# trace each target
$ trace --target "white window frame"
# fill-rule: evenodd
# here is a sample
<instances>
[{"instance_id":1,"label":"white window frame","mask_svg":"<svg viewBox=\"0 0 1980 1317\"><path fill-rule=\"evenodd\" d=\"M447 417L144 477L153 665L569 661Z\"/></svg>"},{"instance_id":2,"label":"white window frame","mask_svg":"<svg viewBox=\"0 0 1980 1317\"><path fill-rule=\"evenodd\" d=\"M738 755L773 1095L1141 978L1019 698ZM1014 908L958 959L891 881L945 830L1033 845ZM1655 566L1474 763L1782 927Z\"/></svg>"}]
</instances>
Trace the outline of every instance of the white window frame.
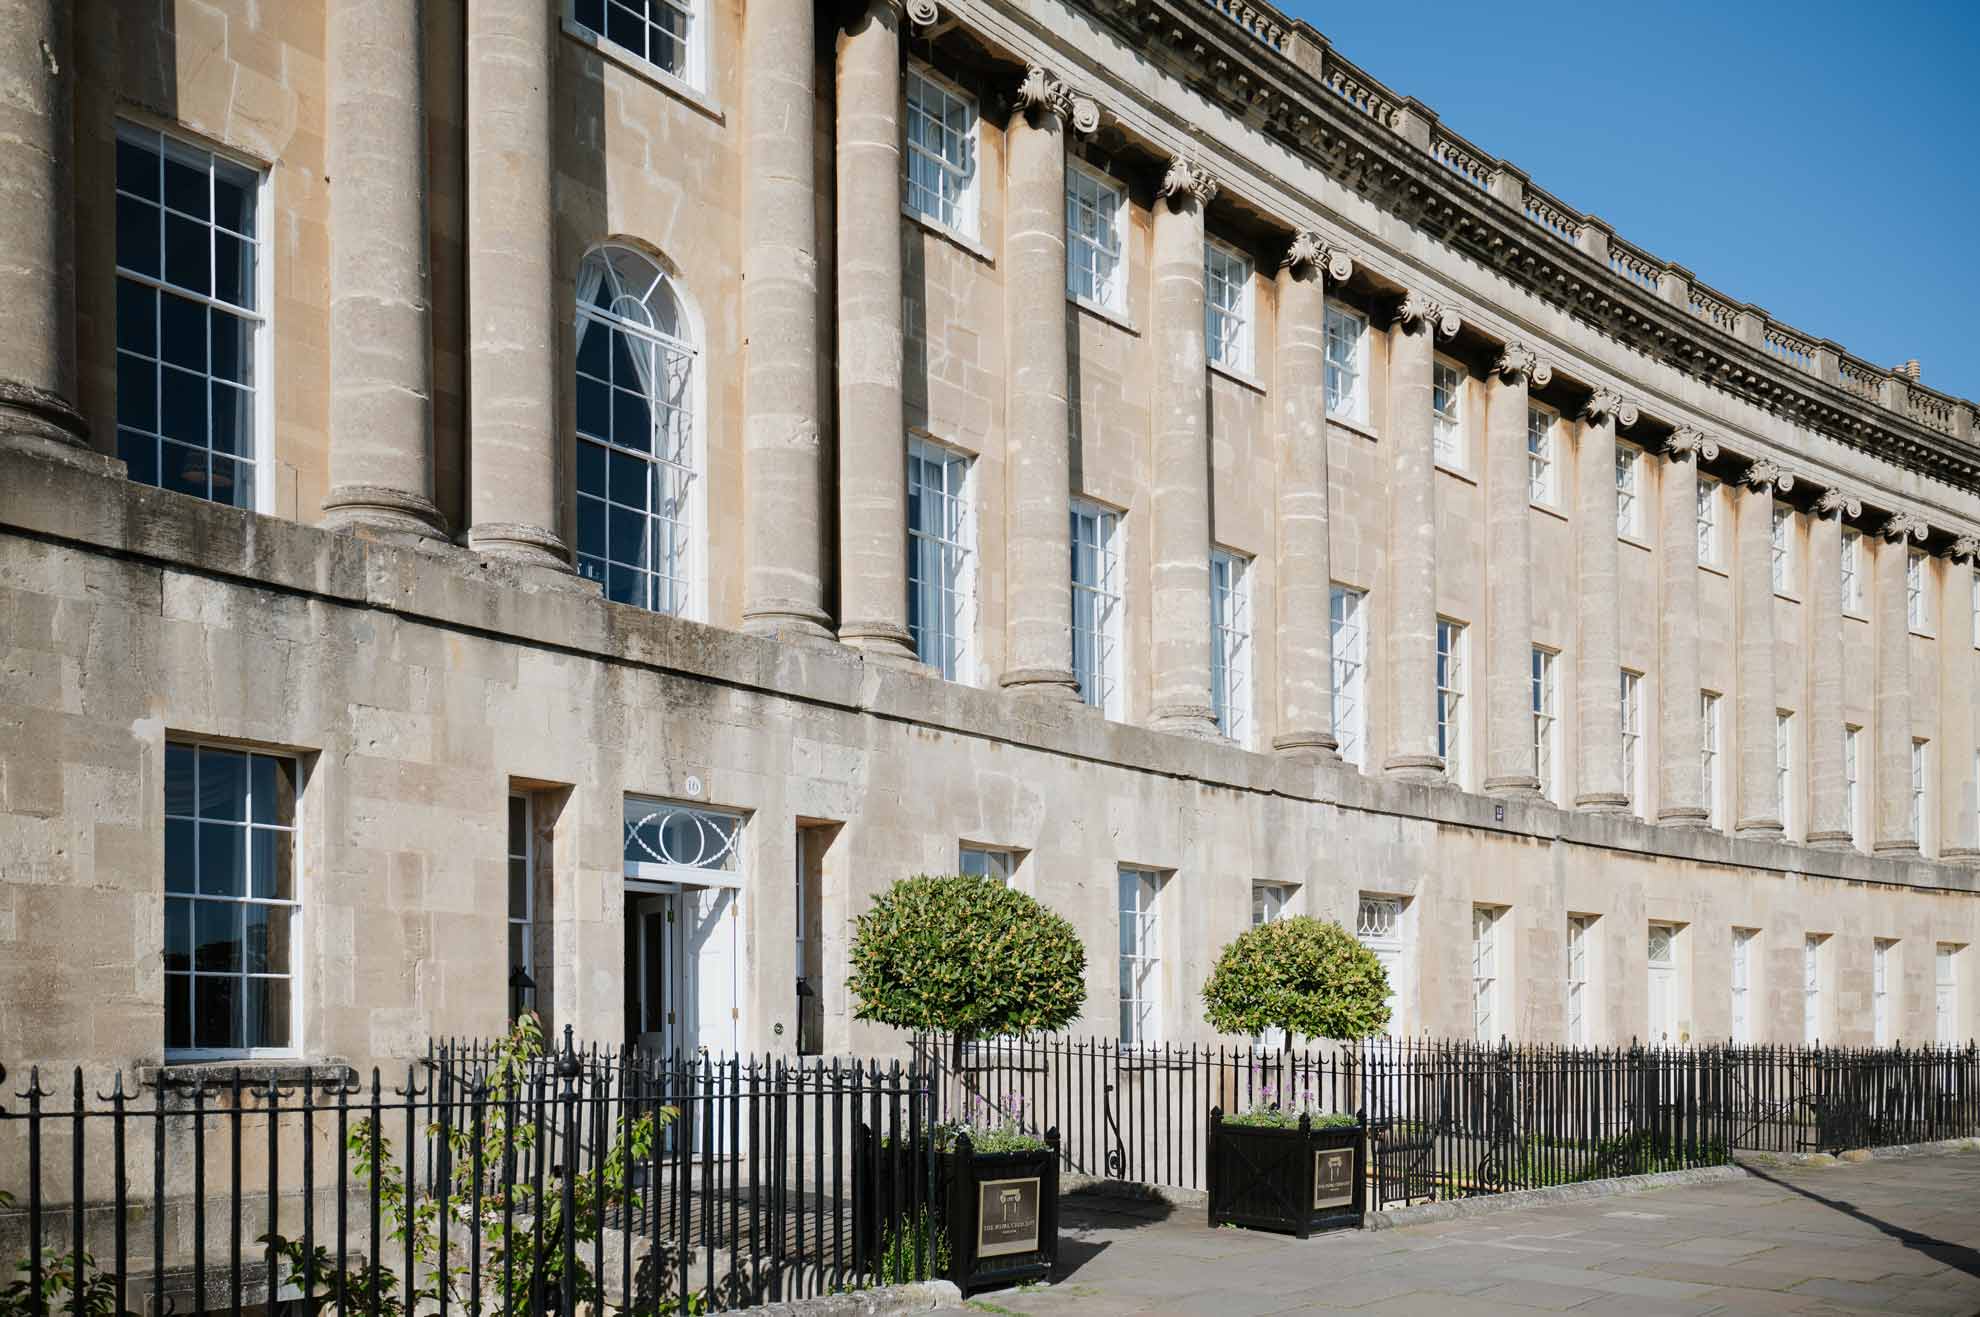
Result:
<instances>
[{"instance_id":1,"label":"white window frame","mask_svg":"<svg viewBox=\"0 0 1980 1317\"><path fill-rule=\"evenodd\" d=\"M1355 309L1330 300L1326 303L1324 322L1324 369L1325 407L1329 416L1365 425L1368 421L1369 334L1367 317Z\"/></svg>"},{"instance_id":2,"label":"white window frame","mask_svg":"<svg viewBox=\"0 0 1980 1317\"><path fill-rule=\"evenodd\" d=\"M1159 913L1164 876L1159 870L1124 864L1118 868L1117 910L1120 921L1120 976L1124 990L1120 996L1120 1042L1123 1047L1146 1047L1161 1041L1163 984Z\"/></svg>"},{"instance_id":3,"label":"white window frame","mask_svg":"<svg viewBox=\"0 0 1980 1317\"><path fill-rule=\"evenodd\" d=\"M693 620L706 620L708 604L708 536L705 365L698 346L705 339L698 311L679 283L648 253L621 243L605 243L586 253L581 272L597 260L615 286L613 310L601 308L574 292L574 356L565 378L577 396L588 381L605 387L610 421L604 435L579 428L572 439L579 536L575 548L580 575L599 583L610 600L614 566L637 573L643 591L639 599L619 602ZM646 447L622 443L612 429L618 415L610 394L620 387L614 363L603 377L583 369L583 343L589 333L622 334L630 344L653 353L656 379L639 384L649 414ZM612 558L609 526L615 508L626 508L614 498L609 474L602 492L583 489L580 478L587 444L599 449L608 465L615 456L644 463L648 468L641 561L634 563ZM682 541L672 572L657 560L652 547L655 530L671 524ZM650 310L670 301L685 337L667 333L651 321ZM584 526L586 517L606 517L602 553L588 552ZM683 440L664 453L662 438L685 410ZM679 581L680 596L673 607L663 607L659 591L670 581ZM685 371L686 386L676 390L658 378L663 360L666 372ZM660 514L663 504L676 510L672 517ZM617 361L608 341L607 361Z\"/></svg>"},{"instance_id":4,"label":"white window frame","mask_svg":"<svg viewBox=\"0 0 1980 1317\"><path fill-rule=\"evenodd\" d=\"M1503 976L1499 925L1508 908L1483 904L1473 904L1472 971L1474 1017L1473 1035L1476 1041L1488 1043L1497 1041L1504 1034L1501 1023Z\"/></svg>"},{"instance_id":5,"label":"white window frame","mask_svg":"<svg viewBox=\"0 0 1980 1317\"><path fill-rule=\"evenodd\" d=\"M1540 791L1545 798L1559 803L1561 752L1561 720L1559 714L1559 652L1535 645L1531 652L1531 699L1534 721L1534 768Z\"/></svg>"},{"instance_id":6,"label":"white window frame","mask_svg":"<svg viewBox=\"0 0 1980 1317\"><path fill-rule=\"evenodd\" d=\"M1846 827L1855 845L1862 849L1866 843L1865 831L1866 813L1862 799L1861 754L1862 729L1856 725L1845 724L1843 749L1846 811Z\"/></svg>"},{"instance_id":7,"label":"white window frame","mask_svg":"<svg viewBox=\"0 0 1980 1317\"><path fill-rule=\"evenodd\" d=\"M1697 477L1696 506L1697 557L1700 565L1715 568L1721 566L1721 539L1720 530L1722 523L1723 489L1721 481L1701 473Z\"/></svg>"},{"instance_id":8,"label":"white window frame","mask_svg":"<svg viewBox=\"0 0 1980 1317\"><path fill-rule=\"evenodd\" d=\"M1559 504L1559 477L1558 414L1544 405L1529 402L1527 419L1528 487L1530 503L1554 510Z\"/></svg>"},{"instance_id":9,"label":"white window frame","mask_svg":"<svg viewBox=\"0 0 1980 1317\"><path fill-rule=\"evenodd\" d=\"M1072 667L1083 702L1117 720L1124 715L1126 685L1124 635L1125 585L1123 517L1117 510L1081 498L1071 502L1073 627ZM1090 672L1081 668L1081 636L1087 637L1093 659ZM1091 565L1091 579L1082 579L1082 565ZM1083 607L1089 618L1082 624Z\"/></svg>"},{"instance_id":10,"label":"white window frame","mask_svg":"<svg viewBox=\"0 0 1980 1317\"><path fill-rule=\"evenodd\" d=\"M1619 738L1623 792L1632 810L1642 813L1647 805L1647 794L1641 790L1645 780L1642 692L1642 674L1629 669L1621 669L1619 680Z\"/></svg>"},{"instance_id":11,"label":"white window frame","mask_svg":"<svg viewBox=\"0 0 1980 1317\"><path fill-rule=\"evenodd\" d=\"M1593 989L1597 916L1585 914L1570 914L1567 921L1565 978L1566 1040L1570 1046L1587 1046L1595 1040L1589 1016L1599 1005L1599 996Z\"/></svg>"},{"instance_id":12,"label":"white window frame","mask_svg":"<svg viewBox=\"0 0 1980 1317\"><path fill-rule=\"evenodd\" d=\"M1972 643L1975 648L1980 648L1980 563L1975 563L1970 570L1971 619L1972 623Z\"/></svg>"},{"instance_id":13,"label":"white window frame","mask_svg":"<svg viewBox=\"0 0 1980 1317\"><path fill-rule=\"evenodd\" d=\"M1796 513L1794 507L1776 502L1772 506L1770 525L1770 568L1772 587L1775 594L1792 597L1796 586L1793 556L1793 550Z\"/></svg>"},{"instance_id":14,"label":"white window frame","mask_svg":"<svg viewBox=\"0 0 1980 1317\"><path fill-rule=\"evenodd\" d=\"M1722 758L1722 697L1718 692L1700 690L1701 784L1710 826L1717 830L1724 826L1722 802L1724 793L1719 770Z\"/></svg>"},{"instance_id":15,"label":"white window frame","mask_svg":"<svg viewBox=\"0 0 1980 1317\"><path fill-rule=\"evenodd\" d=\"M1435 692L1436 727L1439 753L1443 760L1445 777L1461 785L1468 782L1468 765L1470 702L1468 698L1468 628L1466 624L1440 616L1436 623Z\"/></svg>"},{"instance_id":16,"label":"white window frame","mask_svg":"<svg viewBox=\"0 0 1980 1317\"><path fill-rule=\"evenodd\" d=\"M918 435L909 435L907 447L909 566L909 602L921 606L910 610L909 624L919 660L949 680L971 685L976 679L975 648L977 620L976 463L970 456ZM941 475L940 488L927 481L932 469ZM937 626L930 626L930 595L935 606ZM940 510L939 524L932 523L929 510ZM928 579L931 571L937 573L931 587Z\"/></svg>"},{"instance_id":17,"label":"white window frame","mask_svg":"<svg viewBox=\"0 0 1980 1317\"><path fill-rule=\"evenodd\" d=\"M1735 927L1732 931L1729 983L1731 1040L1734 1044L1747 1045L1753 1042L1751 1013L1753 997L1754 945L1758 939L1758 929Z\"/></svg>"},{"instance_id":18,"label":"white window frame","mask_svg":"<svg viewBox=\"0 0 1980 1317\"><path fill-rule=\"evenodd\" d=\"M1935 945L1934 966L1935 1041L1948 1047L1960 1043L1960 1014L1958 992L1958 972L1963 944L1941 942Z\"/></svg>"},{"instance_id":19,"label":"white window frame","mask_svg":"<svg viewBox=\"0 0 1980 1317\"><path fill-rule=\"evenodd\" d=\"M1210 364L1248 377L1254 370L1254 280L1255 266L1250 258L1232 246L1213 239L1205 239L1205 310L1206 354Z\"/></svg>"},{"instance_id":20,"label":"white window frame","mask_svg":"<svg viewBox=\"0 0 1980 1317\"><path fill-rule=\"evenodd\" d=\"M161 227L158 274L144 274L117 263L114 279L152 290L154 306L160 308L168 295L241 320L250 325L249 422L253 428L251 451L238 459L252 463L254 484L250 502L239 505L260 513L273 513L276 501L275 418L275 381L280 378L274 354L275 271L271 240L273 193L271 172L249 160L139 122L119 117L115 123L116 140L154 153L160 160L160 192L156 201ZM176 158L185 165L203 164L208 176L208 219L200 223L207 235L209 281L218 269L213 245L215 230L250 240L255 264L252 310L168 282L162 227L168 214L182 214L166 207L162 184L163 160ZM124 426L121 412L116 418L121 455L127 429L135 442L150 441L158 478L154 487L169 488L164 484L163 375L168 370L193 372L164 362L162 311L155 310L152 353L125 352L113 318L113 349L120 357L150 363L154 381L152 430ZM218 226L213 206L212 174L219 165L253 175L254 233L244 234ZM206 370L199 373L207 395L207 453L214 452L211 398L214 380L209 329Z\"/></svg>"},{"instance_id":21,"label":"white window frame","mask_svg":"<svg viewBox=\"0 0 1980 1317\"><path fill-rule=\"evenodd\" d=\"M534 981L536 977L534 956L536 855L535 832L535 799L529 792L511 790L509 797L512 816L516 805L521 805L522 846L517 848L513 834L508 839L508 865L512 885L519 865L521 878L522 913L518 915L511 891L508 903L508 925L511 935L520 934L519 945L508 948L511 976L519 967Z\"/></svg>"},{"instance_id":22,"label":"white window frame","mask_svg":"<svg viewBox=\"0 0 1980 1317\"><path fill-rule=\"evenodd\" d=\"M1930 806L1931 786L1929 739L1913 737L1911 743L1910 778L1910 805L1913 836L1917 846L1922 853L1931 854L1931 828L1932 818Z\"/></svg>"},{"instance_id":23,"label":"white window frame","mask_svg":"<svg viewBox=\"0 0 1980 1317\"><path fill-rule=\"evenodd\" d=\"M1915 634L1926 635L1930 634L1931 620L1929 593L1926 587L1926 553L1918 548L1906 546L1906 612L1908 629Z\"/></svg>"},{"instance_id":24,"label":"white window frame","mask_svg":"<svg viewBox=\"0 0 1980 1317\"><path fill-rule=\"evenodd\" d=\"M1615 445L1616 459L1616 529L1619 537L1640 540L1643 534L1643 451L1632 445L1620 442Z\"/></svg>"},{"instance_id":25,"label":"white window frame","mask_svg":"<svg viewBox=\"0 0 1980 1317\"><path fill-rule=\"evenodd\" d=\"M1895 939L1875 938L1873 944L1872 987L1873 1025L1873 1040L1876 1046L1888 1046L1892 1040L1890 990L1890 953L1897 944Z\"/></svg>"},{"instance_id":26,"label":"white window frame","mask_svg":"<svg viewBox=\"0 0 1980 1317\"><path fill-rule=\"evenodd\" d=\"M1648 922L1646 933L1646 1041L1652 1046L1673 1046L1682 1042L1679 964L1681 925L1655 920ZM1658 1018L1660 1013L1666 1017L1660 1022Z\"/></svg>"},{"instance_id":27,"label":"white window frame","mask_svg":"<svg viewBox=\"0 0 1980 1317\"><path fill-rule=\"evenodd\" d=\"M1438 353L1433 360L1432 425L1434 462L1458 473L1468 469L1465 399L1469 375L1462 363Z\"/></svg>"},{"instance_id":28,"label":"white window frame","mask_svg":"<svg viewBox=\"0 0 1980 1317\"><path fill-rule=\"evenodd\" d=\"M902 204L905 211L923 222L974 242L979 237L979 206L980 119L975 98L919 61L909 61L903 91L904 138ZM928 128L938 126L944 135L954 134L963 159L951 160L947 141L938 141L932 148L926 140ZM916 178L917 165L932 173L936 188ZM950 119L959 113L968 127L958 134Z\"/></svg>"},{"instance_id":29,"label":"white window frame","mask_svg":"<svg viewBox=\"0 0 1980 1317\"><path fill-rule=\"evenodd\" d=\"M1211 554L1211 608L1212 705L1220 733L1241 745L1251 744L1253 708L1250 558L1217 548Z\"/></svg>"},{"instance_id":30,"label":"white window frame","mask_svg":"<svg viewBox=\"0 0 1980 1317\"><path fill-rule=\"evenodd\" d=\"M1076 302L1116 314L1126 314L1130 268L1127 188L1081 162L1068 160L1066 170L1066 198L1067 294ZM1113 266L1110 274L1102 274L1109 263Z\"/></svg>"},{"instance_id":31,"label":"white window frame","mask_svg":"<svg viewBox=\"0 0 1980 1317\"><path fill-rule=\"evenodd\" d=\"M1819 1044L1823 1022L1823 962L1826 958L1824 950L1829 935L1810 933L1804 935L1803 978L1803 1043L1812 1046Z\"/></svg>"},{"instance_id":32,"label":"white window frame","mask_svg":"<svg viewBox=\"0 0 1980 1317\"><path fill-rule=\"evenodd\" d=\"M595 28L581 16L596 12L603 18L615 0L564 0L563 15L565 30L598 48L607 50L662 82L686 89L698 100L706 91L708 13L704 6L693 1L657 0L687 18L689 26L688 38L682 43L683 70L677 72L607 35L608 19L603 26Z\"/></svg>"},{"instance_id":33,"label":"white window frame","mask_svg":"<svg viewBox=\"0 0 1980 1317\"><path fill-rule=\"evenodd\" d=\"M240 965L229 974L192 969L187 1006L191 1039L198 1039L197 979L204 977L227 978L236 982L237 1006L245 1038L246 984L252 978L287 978L289 986L288 1045L277 1047L162 1047L166 1061L282 1059L303 1055L302 1025L305 1020L305 952L311 944L305 913L307 896L302 829L305 786L302 758L295 754L196 738L167 740L167 756L176 748L194 755L194 815L170 813L169 788L163 794L167 838L174 823L189 824L196 847L203 844L209 828L240 829L248 835L242 846L241 891L235 895L204 895L196 890L177 893L165 887L164 914L169 922L174 901L188 902L192 953L197 958L198 925L192 914L200 905L225 904L241 910L243 921L248 907L280 908L288 912L288 968L285 974L256 974L249 969L248 936L243 922L239 944ZM240 800L238 821L205 813L205 792L198 786L198 756L203 752L238 754L247 759L245 791ZM258 756L287 762L294 785L293 811L288 825L255 821L253 758ZM291 891L288 898L254 896L256 847L251 842L255 831L288 833ZM167 1021L160 1014L161 1038L169 1038ZM192 864L196 877L202 868L196 848ZM166 972L165 979L179 978L180 972ZM165 995L167 1011L171 1002L169 990ZM169 860L161 848L161 863Z\"/></svg>"},{"instance_id":34,"label":"white window frame","mask_svg":"<svg viewBox=\"0 0 1980 1317\"><path fill-rule=\"evenodd\" d=\"M1411 964L1407 901L1403 897L1364 892L1358 894L1356 938L1382 963L1388 979L1389 990L1386 1001L1391 1013L1384 1035L1394 1038L1405 1036L1408 1030L1405 1014L1408 1006Z\"/></svg>"},{"instance_id":35,"label":"white window frame","mask_svg":"<svg viewBox=\"0 0 1980 1317\"><path fill-rule=\"evenodd\" d=\"M1845 526L1841 531L1839 554L1839 576L1840 604L1843 612L1861 616L1863 608L1862 572L1863 552L1863 538L1861 532Z\"/></svg>"},{"instance_id":36,"label":"white window frame","mask_svg":"<svg viewBox=\"0 0 1980 1317\"><path fill-rule=\"evenodd\" d=\"M1018 853L1006 848L982 846L967 842L958 844L958 874L990 879L1004 886L1009 886L1016 874L1020 860Z\"/></svg>"},{"instance_id":37,"label":"white window frame","mask_svg":"<svg viewBox=\"0 0 1980 1317\"><path fill-rule=\"evenodd\" d=\"M1774 735L1775 747L1777 795L1784 834L1792 838L1797 829L1800 813L1796 801L1795 754L1794 736L1796 715L1791 711L1777 709Z\"/></svg>"},{"instance_id":38,"label":"white window frame","mask_svg":"<svg viewBox=\"0 0 1980 1317\"><path fill-rule=\"evenodd\" d=\"M1339 752L1345 761L1366 769L1368 750L1367 653L1367 592L1337 583L1330 590L1330 646L1333 677L1334 729Z\"/></svg>"},{"instance_id":39,"label":"white window frame","mask_svg":"<svg viewBox=\"0 0 1980 1317\"><path fill-rule=\"evenodd\" d=\"M1251 926L1255 927L1287 917L1295 887L1286 883L1259 881L1252 884L1252 899Z\"/></svg>"}]
</instances>

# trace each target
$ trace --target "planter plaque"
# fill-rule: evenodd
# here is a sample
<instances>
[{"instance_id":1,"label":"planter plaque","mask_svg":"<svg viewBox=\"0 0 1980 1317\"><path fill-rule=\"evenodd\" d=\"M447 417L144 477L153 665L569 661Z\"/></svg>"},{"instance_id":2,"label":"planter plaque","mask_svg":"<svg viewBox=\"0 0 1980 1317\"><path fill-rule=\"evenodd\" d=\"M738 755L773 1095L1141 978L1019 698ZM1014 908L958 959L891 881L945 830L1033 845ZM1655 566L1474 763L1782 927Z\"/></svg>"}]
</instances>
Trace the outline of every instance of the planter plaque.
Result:
<instances>
[{"instance_id":1,"label":"planter plaque","mask_svg":"<svg viewBox=\"0 0 1980 1317\"><path fill-rule=\"evenodd\" d=\"M1040 1179L1036 1177L987 1180L978 1182L979 1201L977 1255L984 1258L1036 1251L1038 1247L1040 1194Z\"/></svg>"}]
</instances>

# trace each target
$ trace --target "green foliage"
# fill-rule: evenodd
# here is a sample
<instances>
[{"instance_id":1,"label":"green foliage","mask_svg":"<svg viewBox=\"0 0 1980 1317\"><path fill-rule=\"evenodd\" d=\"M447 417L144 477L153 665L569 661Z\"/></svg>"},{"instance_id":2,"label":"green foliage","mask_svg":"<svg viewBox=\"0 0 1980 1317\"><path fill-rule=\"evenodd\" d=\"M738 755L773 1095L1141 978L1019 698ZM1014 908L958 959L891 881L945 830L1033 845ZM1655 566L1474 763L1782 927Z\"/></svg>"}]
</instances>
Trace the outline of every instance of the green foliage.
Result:
<instances>
[{"instance_id":1,"label":"green foliage","mask_svg":"<svg viewBox=\"0 0 1980 1317\"><path fill-rule=\"evenodd\" d=\"M951 1262L951 1250L946 1230L929 1207L923 1207L914 1218L889 1224L883 1235L881 1251L876 1264L877 1283L884 1286L911 1283L947 1275Z\"/></svg>"},{"instance_id":2,"label":"green foliage","mask_svg":"<svg viewBox=\"0 0 1980 1317\"><path fill-rule=\"evenodd\" d=\"M1260 1105L1240 1113L1224 1116L1223 1123L1230 1126L1290 1129L1297 1128L1302 1112L1296 1108L1269 1107ZM1312 1129L1352 1128L1358 1121L1353 1114L1306 1112Z\"/></svg>"},{"instance_id":3,"label":"green foliage","mask_svg":"<svg viewBox=\"0 0 1980 1317\"><path fill-rule=\"evenodd\" d=\"M38 1297L33 1287L30 1261L24 1258L16 1264L20 1277L0 1291L0 1317L29 1317L34 1314L65 1312L71 1317L136 1317L131 1310L117 1306L114 1274L99 1269L93 1256L86 1252L78 1256L74 1253L45 1256L42 1260L41 1288ZM10 1195L0 1194L0 1207L12 1203Z\"/></svg>"},{"instance_id":4,"label":"green foliage","mask_svg":"<svg viewBox=\"0 0 1980 1317\"><path fill-rule=\"evenodd\" d=\"M1376 956L1337 923L1297 915L1254 926L1226 946L1202 991L1208 1022L1221 1033L1257 1035L1273 1028L1298 1036L1352 1040L1379 1034L1389 1022L1387 975Z\"/></svg>"},{"instance_id":5,"label":"green foliage","mask_svg":"<svg viewBox=\"0 0 1980 1317\"><path fill-rule=\"evenodd\" d=\"M530 1314L533 1292L560 1298L564 1282L565 1172L545 1174L540 1193L533 1183L491 1187L474 1179L477 1144L483 1167L499 1167L547 1135L531 1118L510 1126L508 1100L527 1079L531 1062L544 1054L540 1024L533 1012L523 1014L496 1052L481 1129L451 1127L446 1130L454 1170L445 1195L409 1191L390 1140L367 1118L351 1125L346 1145L358 1182L375 1185L390 1238L401 1256L409 1239L415 1268L410 1297L399 1275L375 1258L338 1274L330 1249L320 1246L306 1254L301 1242L275 1233L263 1237L288 1267L285 1281L312 1295L299 1309L312 1317L334 1310L338 1317L407 1317L446 1302L465 1311ZM607 1305L601 1286L586 1263L607 1217L620 1209L636 1214L641 1202L629 1186L629 1168L651 1156L655 1134L679 1114L670 1106L616 1123L600 1175L587 1169L572 1177L569 1229L577 1244L571 1280L576 1302L598 1312ZM498 1292L492 1309L468 1291L473 1220L480 1222L483 1283ZM645 1298L633 1310L656 1316L681 1311L678 1299ZM450 1221L446 1254L440 1250L439 1222L444 1213ZM700 1296L691 1296L688 1311L701 1312ZM444 1131L430 1126L427 1136L437 1139ZM506 1273L510 1292L499 1293ZM340 1282L346 1302L336 1303ZM545 1118L556 1118L554 1101Z\"/></svg>"},{"instance_id":6,"label":"green foliage","mask_svg":"<svg viewBox=\"0 0 1980 1317\"><path fill-rule=\"evenodd\" d=\"M1027 1129L1023 1121L1024 1097L1019 1093L1010 1093L998 1104L980 1095L972 1098L968 1117L961 1120L937 1122L931 1126L931 1135L937 1151L947 1153L953 1151L959 1135L968 1134L975 1153L990 1154L1044 1150L1048 1146L1045 1140Z\"/></svg>"},{"instance_id":7,"label":"green foliage","mask_svg":"<svg viewBox=\"0 0 1980 1317\"><path fill-rule=\"evenodd\" d=\"M960 1040L1061 1029L1076 1017L1084 998L1085 951L1070 923L1027 895L988 879L966 876L917 876L893 884L857 922L848 986L860 1002L855 1016L908 1030L947 1032Z\"/></svg>"}]
</instances>

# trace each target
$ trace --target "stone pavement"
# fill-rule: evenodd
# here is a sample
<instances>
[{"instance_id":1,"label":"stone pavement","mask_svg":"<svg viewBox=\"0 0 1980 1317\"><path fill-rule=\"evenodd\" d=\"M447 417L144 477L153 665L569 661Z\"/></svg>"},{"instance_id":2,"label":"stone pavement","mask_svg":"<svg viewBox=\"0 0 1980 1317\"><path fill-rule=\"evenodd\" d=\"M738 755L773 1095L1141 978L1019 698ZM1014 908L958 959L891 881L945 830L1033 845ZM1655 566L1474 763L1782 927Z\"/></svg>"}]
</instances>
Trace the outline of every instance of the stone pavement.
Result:
<instances>
[{"instance_id":1,"label":"stone pavement","mask_svg":"<svg viewBox=\"0 0 1980 1317\"><path fill-rule=\"evenodd\" d=\"M1342 1232L1306 1241L1236 1229L1209 1230L1199 1209L1086 1198L1067 1199L1061 1241L1061 1269L1053 1285L980 1294L970 1309L1029 1314L1206 1314L1215 1317L1343 1312L1431 1315L1569 1310L1600 1314L1907 1313L1969 1317L1980 1312L1980 1153L1960 1153L1820 1167L1753 1167L1754 1178L1640 1193L1379 1232Z\"/></svg>"}]
</instances>

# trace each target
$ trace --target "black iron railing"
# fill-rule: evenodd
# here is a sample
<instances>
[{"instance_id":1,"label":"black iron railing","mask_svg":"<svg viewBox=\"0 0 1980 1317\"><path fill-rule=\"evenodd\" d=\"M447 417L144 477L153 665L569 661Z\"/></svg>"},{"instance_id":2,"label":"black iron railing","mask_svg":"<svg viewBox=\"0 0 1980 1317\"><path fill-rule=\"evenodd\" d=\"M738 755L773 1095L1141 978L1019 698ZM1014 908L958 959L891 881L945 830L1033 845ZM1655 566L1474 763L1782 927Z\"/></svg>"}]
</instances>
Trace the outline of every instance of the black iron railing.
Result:
<instances>
[{"instance_id":1,"label":"black iron railing","mask_svg":"<svg viewBox=\"0 0 1980 1317\"><path fill-rule=\"evenodd\" d=\"M0 1111L0 1250L6 1311L111 1314L249 1310L380 1314L666 1312L736 1308L874 1283L876 1256L856 1256L853 1159L859 1127L888 1131L896 1144L914 1145L930 1116L928 1081L902 1063L679 1057L575 1051L504 1066L495 1047L443 1047L392 1085L376 1072L362 1085L346 1069L294 1071L266 1084L161 1081L133 1096L116 1075L107 1094L94 1091L78 1070L60 1093L31 1071ZM911 1241L933 1189L902 1159L864 1177L883 1205L880 1230ZM925 1273L928 1261L894 1250L895 1270Z\"/></svg>"}]
</instances>

